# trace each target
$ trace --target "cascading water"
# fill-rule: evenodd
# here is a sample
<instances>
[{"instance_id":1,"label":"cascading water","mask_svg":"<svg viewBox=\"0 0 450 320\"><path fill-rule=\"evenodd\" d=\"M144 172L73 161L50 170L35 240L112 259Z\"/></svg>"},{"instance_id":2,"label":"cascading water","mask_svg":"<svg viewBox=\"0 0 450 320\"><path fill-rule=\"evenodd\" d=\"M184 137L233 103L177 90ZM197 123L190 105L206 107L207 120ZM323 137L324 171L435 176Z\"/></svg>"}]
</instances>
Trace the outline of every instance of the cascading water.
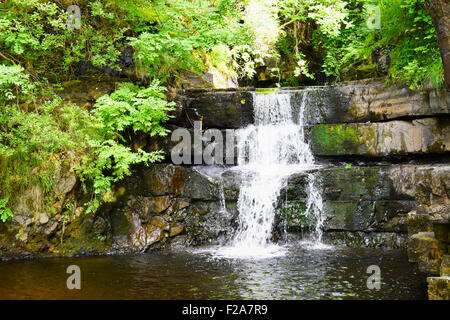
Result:
<instances>
[{"instance_id":1,"label":"cascading water","mask_svg":"<svg viewBox=\"0 0 450 320\"><path fill-rule=\"evenodd\" d=\"M308 101L308 90L304 91L300 109L298 123L294 122L291 101L291 96L289 92L277 92L265 94L255 92L254 97L255 124L237 131L238 166L234 169L240 171L244 175L238 200L239 226L229 246L221 250L222 255L229 256L273 256L280 252L280 248L270 243L275 214L275 208L280 192L286 184L288 177L294 173L309 170L315 167L312 154L304 136L304 112L305 106ZM320 195L313 175L309 175L307 214L312 213L320 217L322 206ZM320 240L321 235L320 226L322 218L315 218L318 223L316 229Z\"/></svg>"}]
</instances>

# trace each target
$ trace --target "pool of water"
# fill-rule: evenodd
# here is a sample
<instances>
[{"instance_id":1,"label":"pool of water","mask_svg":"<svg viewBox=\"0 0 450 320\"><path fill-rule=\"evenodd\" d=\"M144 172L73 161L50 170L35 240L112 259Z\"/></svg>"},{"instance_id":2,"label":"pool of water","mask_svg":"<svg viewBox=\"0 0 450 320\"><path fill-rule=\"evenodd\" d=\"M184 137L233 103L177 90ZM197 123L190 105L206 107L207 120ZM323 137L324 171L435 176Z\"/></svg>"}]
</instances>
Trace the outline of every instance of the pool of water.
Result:
<instances>
[{"instance_id":1,"label":"pool of water","mask_svg":"<svg viewBox=\"0 0 450 320\"><path fill-rule=\"evenodd\" d=\"M247 258L235 259L214 255L214 250L197 249L165 252L153 252L137 255L105 256L74 258L48 258L20 261L0 262L0 299L426 299L426 276L416 271L414 265L408 263L405 250L360 249L335 247L312 248L298 242L285 248L285 254L261 259ZM81 271L81 290L69 290L66 285L66 281L69 276L66 272L68 265L78 265ZM370 275L366 273L369 265L378 265L381 272L381 290L368 289L367 280Z\"/></svg>"}]
</instances>

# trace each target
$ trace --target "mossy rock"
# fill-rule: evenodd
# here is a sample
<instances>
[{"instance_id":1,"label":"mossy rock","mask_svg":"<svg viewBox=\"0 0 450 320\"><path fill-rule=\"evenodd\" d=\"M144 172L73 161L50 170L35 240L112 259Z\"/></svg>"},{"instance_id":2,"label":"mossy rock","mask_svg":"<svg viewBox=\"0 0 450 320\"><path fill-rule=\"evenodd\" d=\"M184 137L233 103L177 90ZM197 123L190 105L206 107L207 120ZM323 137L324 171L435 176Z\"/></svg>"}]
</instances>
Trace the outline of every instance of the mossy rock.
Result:
<instances>
[{"instance_id":1,"label":"mossy rock","mask_svg":"<svg viewBox=\"0 0 450 320\"><path fill-rule=\"evenodd\" d=\"M409 237L408 244L408 257L410 262L417 262L419 267L420 271L427 273L427 274L438 275L440 274L440 268L443 256L447 253L447 245L441 242L436 239L433 232L419 232Z\"/></svg>"}]
</instances>

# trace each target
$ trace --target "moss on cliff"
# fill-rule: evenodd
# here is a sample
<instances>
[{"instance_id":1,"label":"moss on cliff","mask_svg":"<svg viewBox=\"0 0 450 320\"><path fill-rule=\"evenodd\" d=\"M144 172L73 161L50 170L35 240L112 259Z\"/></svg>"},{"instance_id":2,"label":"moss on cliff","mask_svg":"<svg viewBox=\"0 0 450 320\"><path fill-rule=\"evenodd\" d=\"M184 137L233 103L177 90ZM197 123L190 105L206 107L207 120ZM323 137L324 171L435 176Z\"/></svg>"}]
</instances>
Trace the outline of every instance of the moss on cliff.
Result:
<instances>
[{"instance_id":1,"label":"moss on cliff","mask_svg":"<svg viewBox=\"0 0 450 320\"><path fill-rule=\"evenodd\" d=\"M358 153L358 139L357 132L355 127L343 124L339 124L335 125L319 125L313 127L312 132L313 152L320 154L353 154Z\"/></svg>"}]
</instances>

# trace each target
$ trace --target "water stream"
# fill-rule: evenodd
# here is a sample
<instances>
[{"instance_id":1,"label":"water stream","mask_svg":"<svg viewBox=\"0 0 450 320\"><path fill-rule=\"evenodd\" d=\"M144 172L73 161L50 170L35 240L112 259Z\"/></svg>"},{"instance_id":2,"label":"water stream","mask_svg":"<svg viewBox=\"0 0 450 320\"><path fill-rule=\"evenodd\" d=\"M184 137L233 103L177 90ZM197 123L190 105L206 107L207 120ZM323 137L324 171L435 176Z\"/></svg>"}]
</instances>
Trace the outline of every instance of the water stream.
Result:
<instances>
[{"instance_id":1,"label":"water stream","mask_svg":"<svg viewBox=\"0 0 450 320\"><path fill-rule=\"evenodd\" d=\"M12 261L0 263L0 299L426 299L426 277L410 264L404 251L394 250L336 248L333 252L320 250L310 250L300 246L292 246L283 257L275 257L264 259L236 259L218 258L211 255L200 255L196 252L179 251L150 252L136 255L37 259L26 261ZM66 270L69 265L78 265L82 272L81 290L68 290L66 286L67 276ZM370 290L366 284L368 275L366 271L367 267L374 264L379 265L382 271L382 282L380 290Z\"/></svg>"}]
</instances>

